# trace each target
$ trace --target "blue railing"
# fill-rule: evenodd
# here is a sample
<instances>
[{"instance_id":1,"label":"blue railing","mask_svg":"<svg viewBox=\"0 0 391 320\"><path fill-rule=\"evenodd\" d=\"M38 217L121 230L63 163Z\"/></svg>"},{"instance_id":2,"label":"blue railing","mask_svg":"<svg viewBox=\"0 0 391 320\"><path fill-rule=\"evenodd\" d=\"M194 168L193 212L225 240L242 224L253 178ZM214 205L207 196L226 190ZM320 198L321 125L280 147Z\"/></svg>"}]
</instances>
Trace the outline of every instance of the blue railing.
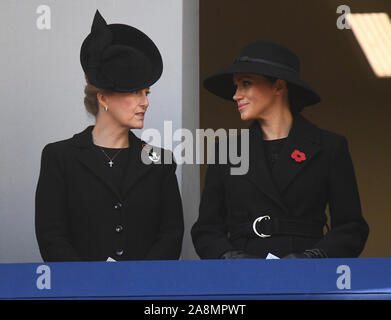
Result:
<instances>
[{"instance_id":1,"label":"blue railing","mask_svg":"<svg viewBox=\"0 0 391 320\"><path fill-rule=\"evenodd\" d=\"M362 258L358 259L317 259L273 260L209 260L94 262L0 264L0 299L44 299L48 298L73 299L89 299L93 298L114 299L391 299L391 258Z\"/></svg>"}]
</instances>

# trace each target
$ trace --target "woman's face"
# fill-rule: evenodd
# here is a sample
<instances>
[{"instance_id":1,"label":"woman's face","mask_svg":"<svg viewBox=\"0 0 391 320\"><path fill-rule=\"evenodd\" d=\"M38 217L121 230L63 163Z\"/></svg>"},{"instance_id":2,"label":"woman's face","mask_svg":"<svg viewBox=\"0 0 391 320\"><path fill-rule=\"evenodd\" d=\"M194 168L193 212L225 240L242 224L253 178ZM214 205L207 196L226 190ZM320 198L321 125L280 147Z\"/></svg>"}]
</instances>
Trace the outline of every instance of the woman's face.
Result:
<instances>
[{"instance_id":1,"label":"woman's face","mask_svg":"<svg viewBox=\"0 0 391 320\"><path fill-rule=\"evenodd\" d=\"M261 75L242 73L238 73L233 75L233 80L236 90L232 100L236 101L239 112L242 120L253 120L262 118L273 106L276 102L279 94L275 84L269 82L266 78Z\"/></svg>"},{"instance_id":2,"label":"woman's face","mask_svg":"<svg viewBox=\"0 0 391 320\"><path fill-rule=\"evenodd\" d=\"M101 104L108 107L107 111L101 109L100 112L107 113L115 122L124 127L131 128L139 129L143 128L144 122L144 117L149 104L148 100L149 88L147 88L131 93L118 93L116 92L106 96L102 99Z\"/></svg>"}]
</instances>

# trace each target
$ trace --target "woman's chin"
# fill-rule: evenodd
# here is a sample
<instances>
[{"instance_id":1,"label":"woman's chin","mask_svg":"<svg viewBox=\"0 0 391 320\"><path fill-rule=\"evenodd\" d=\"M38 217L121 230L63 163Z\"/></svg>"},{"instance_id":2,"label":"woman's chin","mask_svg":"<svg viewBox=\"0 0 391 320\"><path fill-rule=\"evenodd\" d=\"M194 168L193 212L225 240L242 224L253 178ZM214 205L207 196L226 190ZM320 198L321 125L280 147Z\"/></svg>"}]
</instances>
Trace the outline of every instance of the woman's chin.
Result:
<instances>
[{"instance_id":1,"label":"woman's chin","mask_svg":"<svg viewBox=\"0 0 391 320\"><path fill-rule=\"evenodd\" d=\"M131 128L136 129L142 129L144 125L144 121L143 120L139 120L137 121L132 121L130 124Z\"/></svg>"},{"instance_id":2,"label":"woman's chin","mask_svg":"<svg viewBox=\"0 0 391 320\"><path fill-rule=\"evenodd\" d=\"M241 120L245 121L246 120L251 120L251 118L248 114L247 112L243 112L240 114Z\"/></svg>"}]
</instances>

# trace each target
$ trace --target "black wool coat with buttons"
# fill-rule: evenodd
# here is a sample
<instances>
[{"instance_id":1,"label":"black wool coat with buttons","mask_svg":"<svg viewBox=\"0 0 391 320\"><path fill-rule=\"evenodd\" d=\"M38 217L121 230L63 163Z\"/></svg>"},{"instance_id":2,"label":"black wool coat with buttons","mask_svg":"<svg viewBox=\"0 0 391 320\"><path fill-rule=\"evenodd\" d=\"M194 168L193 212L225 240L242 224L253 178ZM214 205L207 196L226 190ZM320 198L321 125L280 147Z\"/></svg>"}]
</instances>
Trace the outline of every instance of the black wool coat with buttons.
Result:
<instances>
[{"instance_id":1,"label":"black wool coat with buttons","mask_svg":"<svg viewBox=\"0 0 391 320\"><path fill-rule=\"evenodd\" d=\"M298 253L308 249L321 249L330 257L357 257L363 249L369 232L368 226L362 215L358 189L346 138L335 133L320 129L302 116L296 115L285 145L281 151L279 159L270 172L266 162L262 139L262 131L257 121L249 129L249 171L243 175L231 175L230 170L234 165L229 161L225 164L209 164L199 210L199 217L192 229L192 238L196 251L201 258L218 260L225 251L240 249L263 258L269 253L282 257L290 253ZM257 232L271 237L259 237L253 230L253 222L256 218L268 215L270 220L264 219L255 225ZM331 228L327 233L324 227L327 220L325 211L329 204ZM305 155L305 161L296 161L292 154L296 149ZM306 232L313 230L313 234L304 233L297 227L297 223Z\"/></svg>"},{"instance_id":2,"label":"black wool coat with buttons","mask_svg":"<svg viewBox=\"0 0 391 320\"><path fill-rule=\"evenodd\" d=\"M143 142L129 130L130 156L122 194L99 169L96 147L92 144L92 125L70 139L49 144L43 149L39 179L36 191L35 222L37 240L43 261L105 261L109 257L118 260L145 260L178 259L181 251L184 228L182 205L175 171L177 166L173 160L171 164L164 164L164 156L172 156L171 152L161 149L161 157L159 162L144 163L141 158L142 151L148 157L148 153L143 147Z\"/></svg>"}]
</instances>

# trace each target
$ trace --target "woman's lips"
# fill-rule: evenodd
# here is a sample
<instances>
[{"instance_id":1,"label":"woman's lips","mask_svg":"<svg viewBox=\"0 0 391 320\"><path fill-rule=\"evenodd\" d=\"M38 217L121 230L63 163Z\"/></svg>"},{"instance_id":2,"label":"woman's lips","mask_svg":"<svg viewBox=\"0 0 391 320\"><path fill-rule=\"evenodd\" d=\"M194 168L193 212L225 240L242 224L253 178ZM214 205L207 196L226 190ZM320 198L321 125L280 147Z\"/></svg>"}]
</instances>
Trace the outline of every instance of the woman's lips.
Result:
<instances>
[{"instance_id":1,"label":"woman's lips","mask_svg":"<svg viewBox=\"0 0 391 320\"><path fill-rule=\"evenodd\" d=\"M239 112L245 108L248 104L249 103L243 103L238 105L238 110Z\"/></svg>"},{"instance_id":2,"label":"woman's lips","mask_svg":"<svg viewBox=\"0 0 391 320\"><path fill-rule=\"evenodd\" d=\"M137 115L138 117L143 119L144 118L144 114L146 113L141 112L140 113L136 113L136 117Z\"/></svg>"}]
</instances>

